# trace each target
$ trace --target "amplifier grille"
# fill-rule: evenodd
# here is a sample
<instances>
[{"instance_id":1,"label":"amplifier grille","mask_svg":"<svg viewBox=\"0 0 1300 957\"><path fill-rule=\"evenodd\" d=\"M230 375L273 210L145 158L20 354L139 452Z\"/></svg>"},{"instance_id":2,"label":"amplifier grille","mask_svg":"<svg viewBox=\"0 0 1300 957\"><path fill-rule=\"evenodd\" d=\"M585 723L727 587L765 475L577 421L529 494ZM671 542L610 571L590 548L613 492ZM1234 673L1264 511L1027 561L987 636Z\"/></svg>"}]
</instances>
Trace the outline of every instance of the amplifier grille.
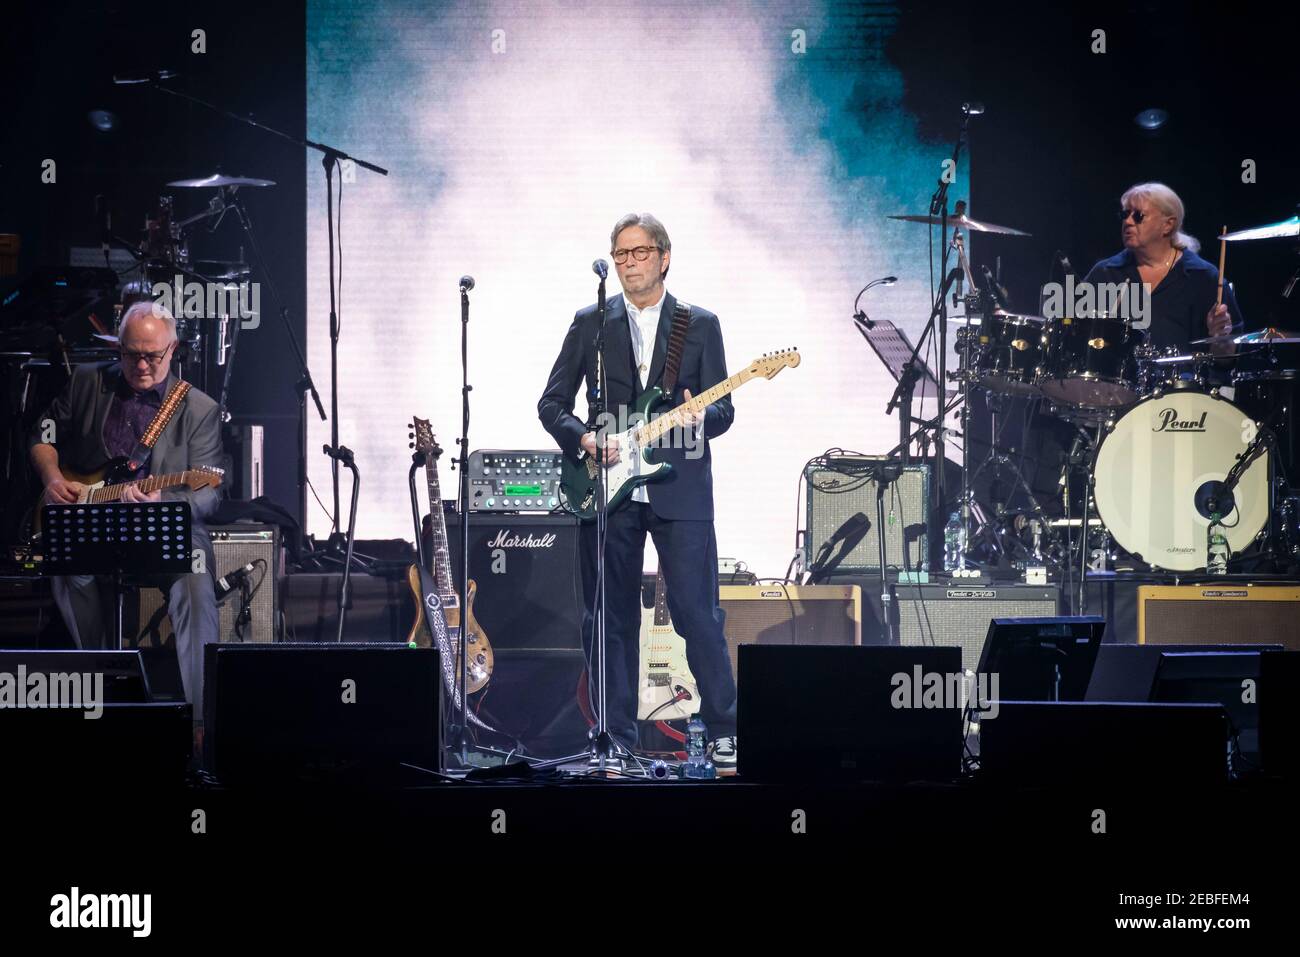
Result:
<instances>
[{"instance_id":1,"label":"amplifier grille","mask_svg":"<svg viewBox=\"0 0 1300 957\"><path fill-rule=\"evenodd\" d=\"M724 630L734 677L736 671L739 644L780 645L857 645L861 643L861 587L854 585L823 585L803 586L774 584L753 586L720 586L720 603L726 614Z\"/></svg>"},{"instance_id":2,"label":"amplifier grille","mask_svg":"<svg viewBox=\"0 0 1300 957\"><path fill-rule=\"evenodd\" d=\"M904 585L893 585L894 607L893 614L897 622L896 634L901 645L959 646L962 650L963 669L973 671L977 669L990 622L993 618L1048 617L1058 615L1058 589L1050 586L1002 585L993 587L942 585Z\"/></svg>"},{"instance_id":3,"label":"amplifier grille","mask_svg":"<svg viewBox=\"0 0 1300 957\"><path fill-rule=\"evenodd\" d=\"M1154 644L1281 644L1292 650L1300 650L1300 588L1280 586L1191 585L1187 586L1144 586L1139 589L1139 641Z\"/></svg>"},{"instance_id":4,"label":"amplifier grille","mask_svg":"<svg viewBox=\"0 0 1300 957\"><path fill-rule=\"evenodd\" d=\"M816 559L822 547L844 523L860 512L871 522L867 532L838 565L837 571L844 572L878 570L880 565L877 522L876 481L855 472L876 460L848 457L833 457L807 468L806 560L809 565ZM918 464L905 467L902 476L887 489L884 502L887 526L886 542L886 562L889 569L928 569L926 524L928 520L929 465ZM903 550L905 535L908 542L906 567Z\"/></svg>"}]
</instances>

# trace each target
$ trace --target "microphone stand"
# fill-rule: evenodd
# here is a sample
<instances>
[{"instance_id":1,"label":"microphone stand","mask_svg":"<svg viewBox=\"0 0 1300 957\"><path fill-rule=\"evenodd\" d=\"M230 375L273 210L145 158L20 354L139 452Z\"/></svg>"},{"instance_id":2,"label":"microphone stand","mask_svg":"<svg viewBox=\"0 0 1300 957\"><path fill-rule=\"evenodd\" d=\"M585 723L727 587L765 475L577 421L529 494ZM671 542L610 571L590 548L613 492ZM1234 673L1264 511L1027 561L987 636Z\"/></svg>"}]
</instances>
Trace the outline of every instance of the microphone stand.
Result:
<instances>
[{"instance_id":1,"label":"microphone stand","mask_svg":"<svg viewBox=\"0 0 1300 957\"><path fill-rule=\"evenodd\" d=\"M346 536L346 548L343 574L339 592L339 621L336 642L341 643L343 639L345 614L351 603L350 588L350 579L360 483L360 475L354 459L354 453L346 447L325 445L323 449L324 453L336 462L341 462L352 472L353 478L349 521Z\"/></svg>"},{"instance_id":2,"label":"microphone stand","mask_svg":"<svg viewBox=\"0 0 1300 957\"><path fill-rule=\"evenodd\" d=\"M474 286L473 278L463 277L460 283L461 315L462 404L462 430L459 438L460 454L453 464L453 468L459 465L458 506L461 522L461 573L457 582L457 594L460 610L457 663L461 692L458 734L461 765L468 765L467 737L468 721L468 669L467 652L469 628L468 586L469 574L469 546L470 534L468 452L468 432L470 417L469 395L473 388L468 382L468 329L470 305L468 293ZM430 502L430 509L441 508L443 504Z\"/></svg>"}]
</instances>

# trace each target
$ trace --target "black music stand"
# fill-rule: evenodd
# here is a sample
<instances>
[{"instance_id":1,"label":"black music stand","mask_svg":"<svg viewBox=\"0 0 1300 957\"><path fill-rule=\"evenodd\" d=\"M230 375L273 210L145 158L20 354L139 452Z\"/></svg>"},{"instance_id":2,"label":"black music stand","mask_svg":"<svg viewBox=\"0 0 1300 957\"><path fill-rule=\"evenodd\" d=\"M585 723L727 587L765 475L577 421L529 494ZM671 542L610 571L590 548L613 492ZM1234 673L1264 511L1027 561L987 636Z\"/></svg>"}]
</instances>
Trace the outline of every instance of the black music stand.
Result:
<instances>
[{"instance_id":1,"label":"black music stand","mask_svg":"<svg viewBox=\"0 0 1300 957\"><path fill-rule=\"evenodd\" d=\"M900 436L902 463L910 464L910 447L912 435L912 406L919 387L919 397L923 403L926 398L936 398L940 393L936 376L921 358L904 333L887 320L877 320L869 325L859 323L859 330L898 384L893 401L898 401L900 416Z\"/></svg>"},{"instance_id":2,"label":"black music stand","mask_svg":"<svg viewBox=\"0 0 1300 957\"><path fill-rule=\"evenodd\" d=\"M43 509L42 522L44 550L43 574L104 576L112 578L115 604L113 648L121 650L123 646L125 586L128 577L193 573L191 535L192 521L190 504L180 501L47 505Z\"/></svg>"}]
</instances>

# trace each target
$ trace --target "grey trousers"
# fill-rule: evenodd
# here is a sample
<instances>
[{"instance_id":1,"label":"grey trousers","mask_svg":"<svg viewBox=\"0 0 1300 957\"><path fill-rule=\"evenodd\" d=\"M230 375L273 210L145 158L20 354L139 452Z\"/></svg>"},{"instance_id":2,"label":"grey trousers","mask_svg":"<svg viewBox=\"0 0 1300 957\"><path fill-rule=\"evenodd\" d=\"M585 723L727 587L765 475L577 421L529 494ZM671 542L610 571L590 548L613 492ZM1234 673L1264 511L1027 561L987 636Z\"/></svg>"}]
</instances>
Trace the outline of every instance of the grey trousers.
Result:
<instances>
[{"instance_id":1,"label":"grey trousers","mask_svg":"<svg viewBox=\"0 0 1300 957\"><path fill-rule=\"evenodd\" d=\"M211 545L205 528L193 530L193 546L204 550L209 571L147 579L148 586L161 588L167 593L169 617L172 623L180 673L186 701L192 705L194 725L203 723L203 666L205 644L218 640L219 616L215 594ZM100 576L51 576L52 592L62 617L79 649L103 649L112 633L111 621L115 611L111 595L111 579Z\"/></svg>"}]
</instances>

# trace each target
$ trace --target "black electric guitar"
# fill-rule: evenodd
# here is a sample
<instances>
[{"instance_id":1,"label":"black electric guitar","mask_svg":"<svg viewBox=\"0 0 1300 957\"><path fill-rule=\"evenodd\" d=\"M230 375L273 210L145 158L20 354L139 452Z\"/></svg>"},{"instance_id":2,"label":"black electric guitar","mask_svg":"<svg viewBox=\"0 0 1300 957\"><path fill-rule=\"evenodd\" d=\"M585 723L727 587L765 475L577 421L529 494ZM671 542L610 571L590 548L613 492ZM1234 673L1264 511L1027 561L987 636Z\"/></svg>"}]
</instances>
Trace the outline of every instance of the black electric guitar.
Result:
<instances>
[{"instance_id":1,"label":"black electric guitar","mask_svg":"<svg viewBox=\"0 0 1300 957\"><path fill-rule=\"evenodd\" d=\"M476 582L468 580L465 615L461 616L458 595L452 581L448 542L437 468L437 459L441 452L427 420L413 418L413 447L424 454L430 509L430 550L432 571L416 562L408 568L407 577L416 611L416 619L407 641L421 647L429 647L437 643L442 654L444 677L448 677L452 688L459 687L459 641L462 633L467 636L467 691L472 694L484 688L490 680L494 665L493 651L486 635L474 616ZM440 609L448 632L445 647L437 634L436 609Z\"/></svg>"}]
</instances>

